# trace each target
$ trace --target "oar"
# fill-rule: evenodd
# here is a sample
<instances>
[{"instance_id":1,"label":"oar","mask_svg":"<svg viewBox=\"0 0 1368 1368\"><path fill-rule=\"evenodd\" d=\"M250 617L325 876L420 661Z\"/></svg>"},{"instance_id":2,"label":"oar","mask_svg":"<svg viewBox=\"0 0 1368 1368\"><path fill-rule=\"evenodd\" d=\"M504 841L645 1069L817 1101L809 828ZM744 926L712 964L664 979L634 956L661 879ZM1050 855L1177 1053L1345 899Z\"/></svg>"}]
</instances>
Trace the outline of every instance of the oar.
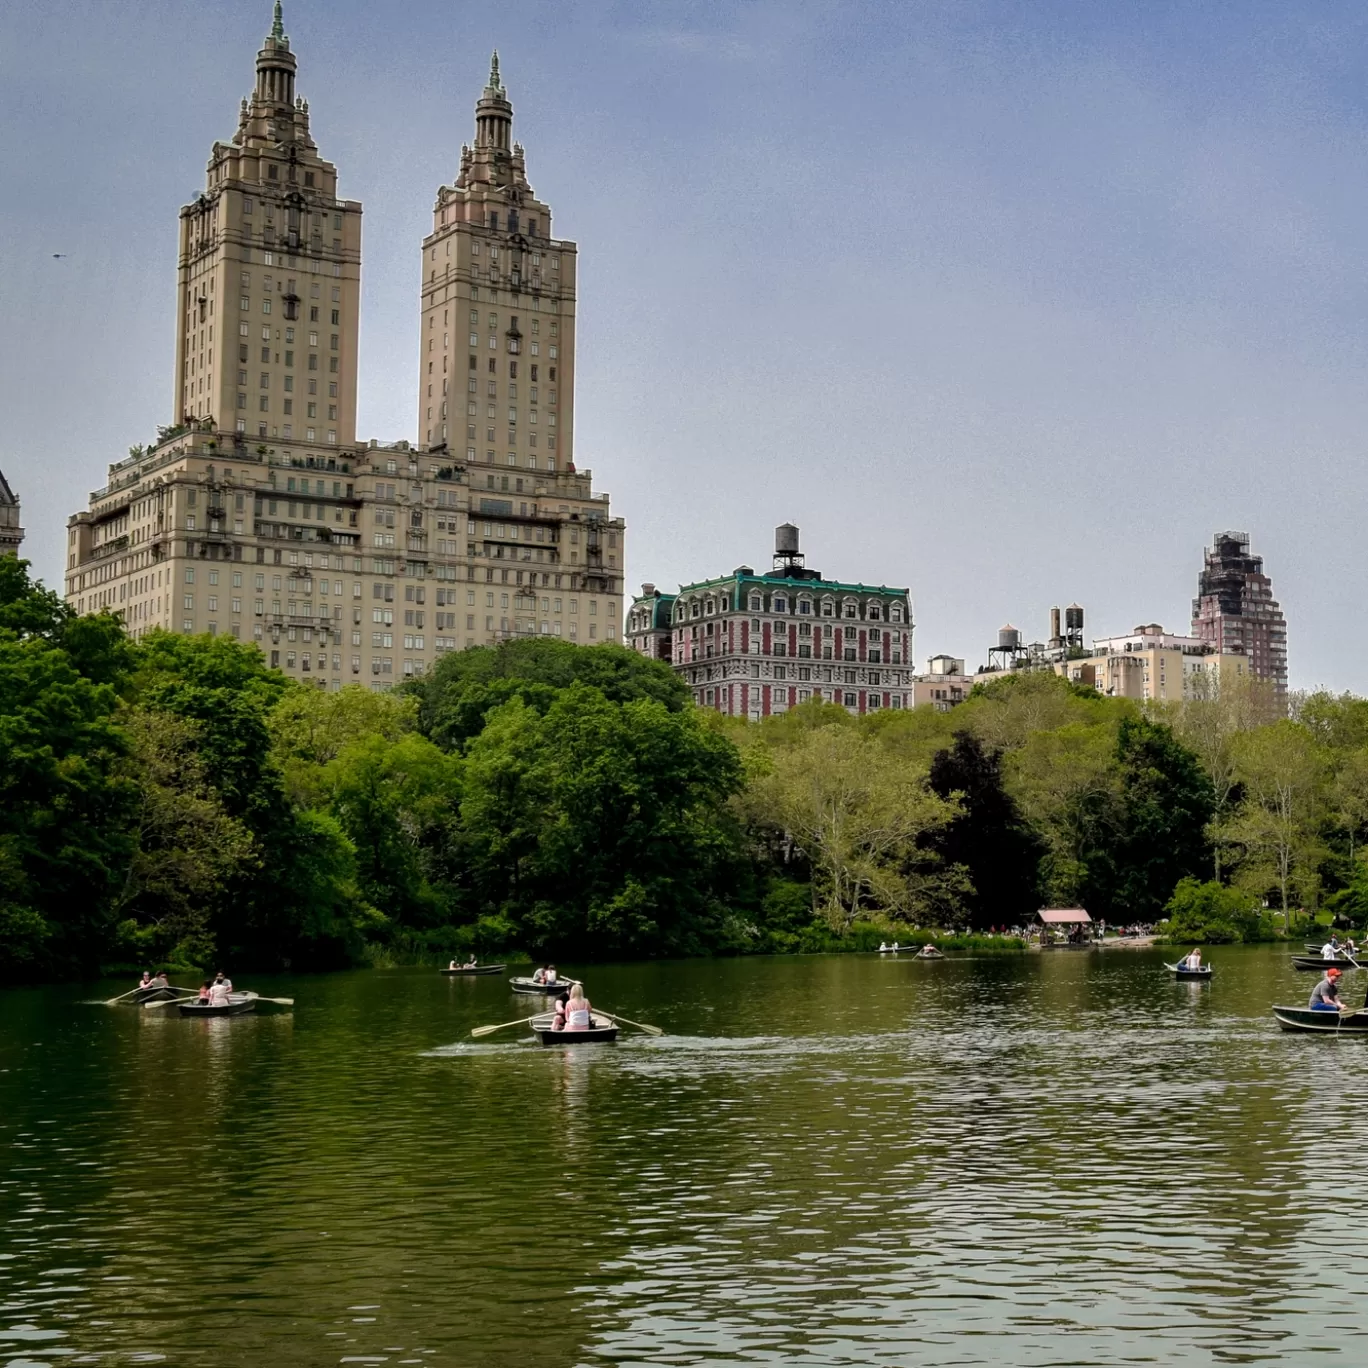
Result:
<instances>
[{"instance_id":1,"label":"oar","mask_svg":"<svg viewBox=\"0 0 1368 1368\"><path fill-rule=\"evenodd\" d=\"M525 1024L533 1020L536 1016L545 1015L545 1013L538 1013L528 1017L505 1023L474 1028L471 1032L472 1037L479 1038L490 1034L499 1030L518 1025Z\"/></svg>"},{"instance_id":2,"label":"oar","mask_svg":"<svg viewBox=\"0 0 1368 1368\"><path fill-rule=\"evenodd\" d=\"M612 1020L633 1026L655 1036L663 1036L664 1032L661 1028L654 1026L636 1022L626 1018L604 1011L599 1011L598 1014L607 1017Z\"/></svg>"},{"instance_id":3,"label":"oar","mask_svg":"<svg viewBox=\"0 0 1368 1368\"><path fill-rule=\"evenodd\" d=\"M113 998L104 1001L103 1005L115 1005L123 1000L132 996L137 993L145 990L140 986L132 990Z\"/></svg>"},{"instance_id":4,"label":"oar","mask_svg":"<svg viewBox=\"0 0 1368 1368\"><path fill-rule=\"evenodd\" d=\"M178 1005L182 1002L194 1000L197 994L188 992L185 996L173 999L166 999L148 1002L142 1005L144 1010L150 1010L163 1009Z\"/></svg>"},{"instance_id":5,"label":"oar","mask_svg":"<svg viewBox=\"0 0 1368 1368\"><path fill-rule=\"evenodd\" d=\"M272 1003L293 1006L295 1000L290 998L266 997L258 996L255 1001Z\"/></svg>"}]
</instances>

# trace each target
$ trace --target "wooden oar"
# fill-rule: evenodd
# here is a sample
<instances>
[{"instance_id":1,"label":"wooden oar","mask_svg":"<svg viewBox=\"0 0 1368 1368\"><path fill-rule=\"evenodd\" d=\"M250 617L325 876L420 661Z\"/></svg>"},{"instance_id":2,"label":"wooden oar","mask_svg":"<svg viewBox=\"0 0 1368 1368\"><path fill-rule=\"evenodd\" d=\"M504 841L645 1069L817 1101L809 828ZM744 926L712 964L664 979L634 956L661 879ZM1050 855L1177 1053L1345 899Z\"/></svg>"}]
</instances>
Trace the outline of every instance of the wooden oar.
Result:
<instances>
[{"instance_id":1,"label":"wooden oar","mask_svg":"<svg viewBox=\"0 0 1368 1368\"><path fill-rule=\"evenodd\" d=\"M602 1010L597 1013L612 1020L633 1026L655 1036L663 1036L664 1032L661 1028L654 1026L637 1022Z\"/></svg>"},{"instance_id":2,"label":"wooden oar","mask_svg":"<svg viewBox=\"0 0 1368 1368\"><path fill-rule=\"evenodd\" d=\"M124 1000L138 993L146 990L140 986L130 991L105 1001L102 1005L115 1005Z\"/></svg>"},{"instance_id":3,"label":"wooden oar","mask_svg":"<svg viewBox=\"0 0 1368 1368\"><path fill-rule=\"evenodd\" d=\"M293 1006L295 1000L291 998L263 997L258 995L256 999L259 1002L265 1002Z\"/></svg>"},{"instance_id":4,"label":"wooden oar","mask_svg":"<svg viewBox=\"0 0 1368 1368\"><path fill-rule=\"evenodd\" d=\"M143 1010L162 1009L178 1005L182 1002L194 1000L198 995L193 992L187 992L185 996L173 999L166 999L148 1002L143 1004Z\"/></svg>"},{"instance_id":5,"label":"wooden oar","mask_svg":"<svg viewBox=\"0 0 1368 1368\"><path fill-rule=\"evenodd\" d=\"M546 1015L546 1013L538 1013L528 1017L505 1023L474 1028L471 1032L472 1037L479 1038L490 1034L499 1030L518 1025L525 1024L533 1020L538 1016Z\"/></svg>"}]
</instances>

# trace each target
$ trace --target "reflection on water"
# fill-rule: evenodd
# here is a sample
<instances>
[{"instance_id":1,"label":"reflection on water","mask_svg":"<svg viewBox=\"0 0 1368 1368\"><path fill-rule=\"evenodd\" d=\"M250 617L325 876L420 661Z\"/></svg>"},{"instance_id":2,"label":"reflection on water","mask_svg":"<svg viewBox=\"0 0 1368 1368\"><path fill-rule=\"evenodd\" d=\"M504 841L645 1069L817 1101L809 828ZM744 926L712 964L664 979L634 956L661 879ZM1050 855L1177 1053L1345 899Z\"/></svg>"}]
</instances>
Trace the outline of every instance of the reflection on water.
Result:
<instances>
[{"instance_id":1,"label":"reflection on water","mask_svg":"<svg viewBox=\"0 0 1368 1368\"><path fill-rule=\"evenodd\" d=\"M1362 1209L1355 1163L1368 1129L1356 1100L1368 1074L1364 1041L1285 1037L1271 1025L1269 1003L1303 1000L1310 985L1274 949L1218 950L1212 984L1173 984L1154 952L1040 955L927 963L844 957L603 967L585 973L597 1000L671 1032L659 1040L625 1032L617 1047L541 1049L515 1029L476 1043L469 1027L512 1017L522 1005L498 978L455 980L424 972L362 973L252 984L297 999L296 1012L212 1020L78 1004L91 988L0 993L0 1364L577 1364L1007 1365L1294 1362L1321 1350L1350 1358L1364 1351Z\"/></svg>"}]
</instances>

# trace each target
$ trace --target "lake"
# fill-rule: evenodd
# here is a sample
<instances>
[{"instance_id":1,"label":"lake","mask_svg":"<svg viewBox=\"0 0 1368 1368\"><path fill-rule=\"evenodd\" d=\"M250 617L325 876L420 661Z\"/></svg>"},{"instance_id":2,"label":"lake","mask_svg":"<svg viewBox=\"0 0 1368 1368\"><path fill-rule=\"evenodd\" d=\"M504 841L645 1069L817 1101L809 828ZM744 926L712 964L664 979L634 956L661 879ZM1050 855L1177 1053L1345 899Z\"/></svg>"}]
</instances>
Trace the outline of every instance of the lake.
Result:
<instances>
[{"instance_id":1,"label":"lake","mask_svg":"<svg viewBox=\"0 0 1368 1368\"><path fill-rule=\"evenodd\" d=\"M1368 1042L1282 1035L1266 1010L1273 1001L1304 1003L1315 978L1290 971L1285 947L1214 948L1212 984L1172 983L1157 951L1001 955L923 963L856 955L585 967L590 998L669 1032L576 1051L538 1048L519 1029L472 1043L470 1028L528 1014L501 978L451 979L416 969L238 980L242 986L297 999L295 1011L207 1021L80 1002L132 986L125 982L0 992L0 1365L517 1365L1084 1365L1290 1362L1366 1353L1363 1173ZM1347 1000L1360 1002L1364 976L1350 974Z\"/></svg>"}]
</instances>

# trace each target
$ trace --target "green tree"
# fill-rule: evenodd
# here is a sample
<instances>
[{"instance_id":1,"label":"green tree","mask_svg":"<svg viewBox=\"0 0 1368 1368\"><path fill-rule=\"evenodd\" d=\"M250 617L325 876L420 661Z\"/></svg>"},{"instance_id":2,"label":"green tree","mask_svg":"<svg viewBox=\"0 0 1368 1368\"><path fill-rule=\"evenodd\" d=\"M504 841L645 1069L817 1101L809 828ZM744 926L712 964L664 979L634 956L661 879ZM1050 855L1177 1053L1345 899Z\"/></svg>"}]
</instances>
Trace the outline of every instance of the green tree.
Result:
<instances>
[{"instance_id":1,"label":"green tree","mask_svg":"<svg viewBox=\"0 0 1368 1368\"><path fill-rule=\"evenodd\" d=\"M933 848L933 840L961 811L957 797L943 798L929 788L925 771L914 771L873 739L840 723L801 732L792 743L773 750L769 771L755 780L747 799L752 816L785 832L805 853L812 867L814 905L834 930L845 931L862 912L909 919L930 913L953 914L958 896L968 889L962 870L946 870Z\"/></svg>"},{"instance_id":2,"label":"green tree","mask_svg":"<svg viewBox=\"0 0 1368 1368\"><path fill-rule=\"evenodd\" d=\"M955 735L953 745L934 754L927 777L931 790L947 801L958 795L960 812L934 836L934 847L946 865L965 869L973 888L966 901L970 927L981 930L1000 923L1026 925L1039 906L1038 872L1046 847L1027 825L1004 785L1001 752L986 747L977 735L962 731Z\"/></svg>"},{"instance_id":3,"label":"green tree","mask_svg":"<svg viewBox=\"0 0 1368 1368\"><path fill-rule=\"evenodd\" d=\"M76 670L67 654L38 635L22 638L12 628L0 631L0 976L70 971L94 965L112 933L111 896L120 883L132 850L127 825L133 794L115 767L126 746L111 718L118 702L111 685L94 683Z\"/></svg>"},{"instance_id":4,"label":"green tree","mask_svg":"<svg viewBox=\"0 0 1368 1368\"><path fill-rule=\"evenodd\" d=\"M579 646L552 638L507 641L496 647L481 647L448 654L429 675L407 686L420 700L420 727L424 733L446 749L461 749L480 732L489 714L515 695L544 714L560 694L576 682L593 687L611 702L621 703L651 698L672 711L680 711L691 701L688 688L667 665L616 645Z\"/></svg>"},{"instance_id":5,"label":"green tree","mask_svg":"<svg viewBox=\"0 0 1368 1368\"><path fill-rule=\"evenodd\" d=\"M1262 914L1259 899L1247 891L1226 886L1216 881L1199 882L1196 878L1188 877L1179 881L1165 907L1166 919L1159 929L1165 940L1185 944L1213 944L1272 939L1273 930L1269 919Z\"/></svg>"},{"instance_id":6,"label":"green tree","mask_svg":"<svg viewBox=\"0 0 1368 1368\"><path fill-rule=\"evenodd\" d=\"M117 767L135 796L130 824L135 846L113 903L114 916L127 920L126 942L151 958L203 965L214 955L209 913L218 897L246 868L256 866L255 844L245 825L226 814L218 795L206 778L205 766L198 749L199 725L174 714L137 708L126 710L119 720L129 749Z\"/></svg>"},{"instance_id":7,"label":"green tree","mask_svg":"<svg viewBox=\"0 0 1368 1368\"><path fill-rule=\"evenodd\" d=\"M344 746L322 771L317 786L326 795L329 809L354 846L359 887L366 900L400 925L423 927L440 923L445 906L429 880L431 854L451 840L461 793L460 762L417 734L407 733L391 739L381 735L367 735Z\"/></svg>"},{"instance_id":8,"label":"green tree","mask_svg":"<svg viewBox=\"0 0 1368 1368\"><path fill-rule=\"evenodd\" d=\"M1237 881L1259 895L1272 891L1277 896L1286 924L1294 898L1313 904L1319 891L1318 868L1325 851L1320 834L1326 811L1326 757L1306 728L1287 719L1241 734L1237 752L1238 772L1245 796L1223 828L1220 839L1238 851Z\"/></svg>"},{"instance_id":9,"label":"green tree","mask_svg":"<svg viewBox=\"0 0 1368 1368\"><path fill-rule=\"evenodd\" d=\"M735 746L703 724L693 710L672 710L653 698L614 702L597 689L578 682L561 691L544 715L520 700L504 704L469 750L462 813L471 859L487 896L514 919L533 948L598 953L664 954L698 952L715 943L726 914L723 899L740 840L725 804L740 783L740 761Z\"/></svg>"},{"instance_id":10,"label":"green tree","mask_svg":"<svg viewBox=\"0 0 1368 1368\"><path fill-rule=\"evenodd\" d=\"M1089 903L1109 917L1154 921L1180 880L1204 873L1210 864L1209 824L1215 807L1212 786L1197 757L1178 741L1169 727L1141 717L1125 717L1119 724L1115 748L1120 787L1115 837L1093 862Z\"/></svg>"}]
</instances>

